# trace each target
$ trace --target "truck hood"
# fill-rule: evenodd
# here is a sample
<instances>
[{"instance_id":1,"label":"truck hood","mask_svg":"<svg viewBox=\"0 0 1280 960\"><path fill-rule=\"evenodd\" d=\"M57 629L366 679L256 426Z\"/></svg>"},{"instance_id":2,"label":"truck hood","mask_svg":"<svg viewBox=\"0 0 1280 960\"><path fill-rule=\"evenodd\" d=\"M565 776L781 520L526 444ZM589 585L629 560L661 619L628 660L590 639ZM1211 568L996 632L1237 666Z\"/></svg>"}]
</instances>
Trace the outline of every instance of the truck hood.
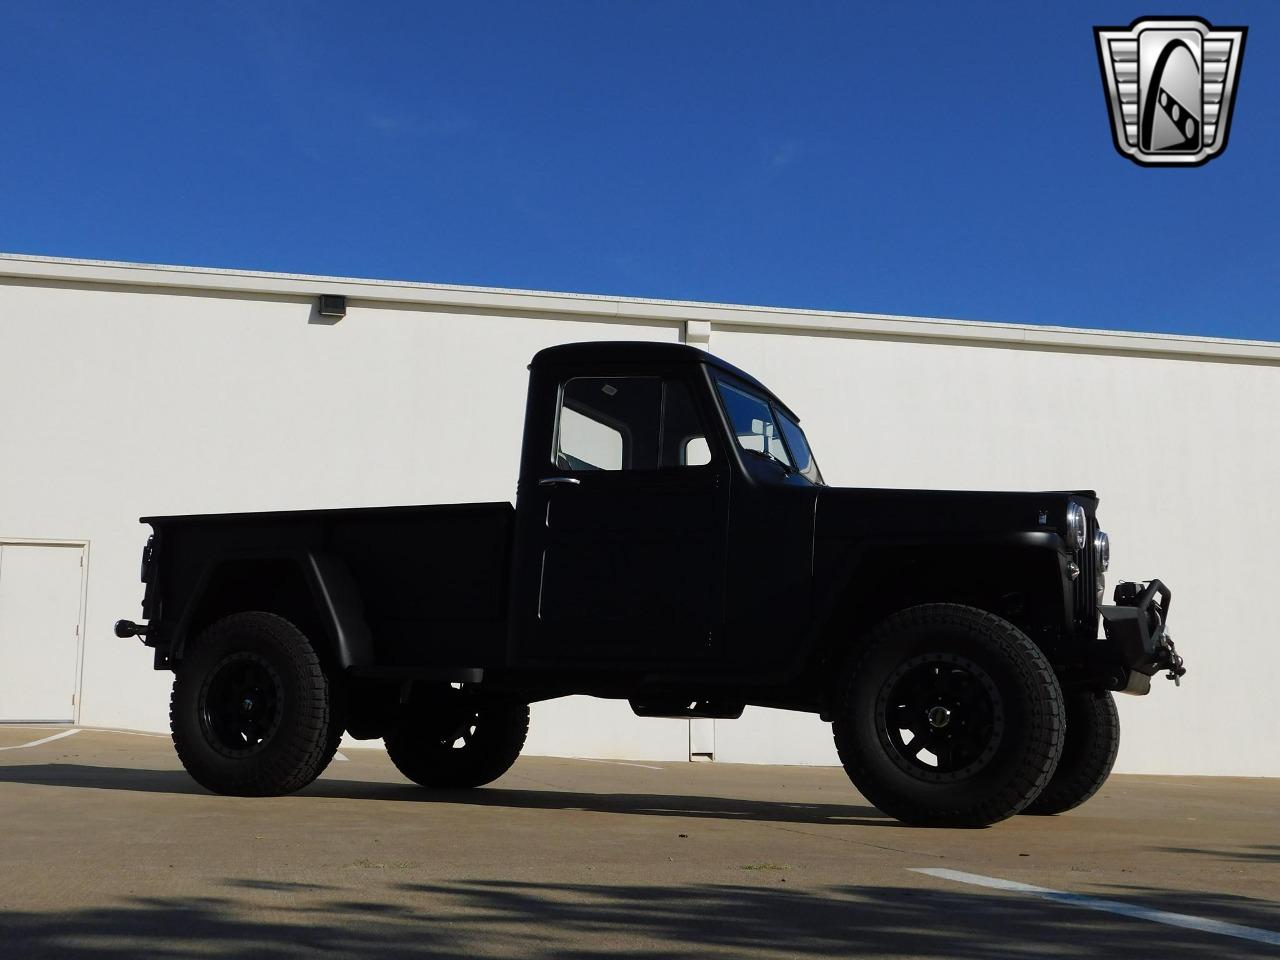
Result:
<instances>
[{"instance_id":1,"label":"truck hood","mask_svg":"<svg viewBox=\"0 0 1280 960\"><path fill-rule=\"evenodd\" d=\"M1081 503L1092 517L1099 499L1093 491L1007 492L997 491L954 491L829 487L819 490L815 521L815 532L817 539L881 539L897 541L955 539L969 542L1029 532L1064 533L1067 504L1071 499Z\"/></svg>"}]
</instances>

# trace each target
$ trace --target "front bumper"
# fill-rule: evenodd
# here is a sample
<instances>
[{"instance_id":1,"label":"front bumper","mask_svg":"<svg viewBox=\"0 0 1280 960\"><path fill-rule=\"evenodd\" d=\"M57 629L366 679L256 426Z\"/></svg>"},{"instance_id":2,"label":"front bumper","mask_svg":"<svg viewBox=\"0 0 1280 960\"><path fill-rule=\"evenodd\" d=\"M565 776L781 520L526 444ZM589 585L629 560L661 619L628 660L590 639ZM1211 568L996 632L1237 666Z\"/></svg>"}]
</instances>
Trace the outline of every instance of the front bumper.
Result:
<instances>
[{"instance_id":1,"label":"front bumper","mask_svg":"<svg viewBox=\"0 0 1280 960\"><path fill-rule=\"evenodd\" d=\"M1106 659L1119 670L1112 681L1116 690L1140 695L1149 692L1151 676L1162 670L1168 670L1168 678L1178 683L1186 671L1184 663L1167 631L1167 623L1172 594L1168 587L1157 579L1146 583L1124 582L1117 584L1114 593L1115 606L1102 605L1100 610L1106 641Z\"/></svg>"}]
</instances>

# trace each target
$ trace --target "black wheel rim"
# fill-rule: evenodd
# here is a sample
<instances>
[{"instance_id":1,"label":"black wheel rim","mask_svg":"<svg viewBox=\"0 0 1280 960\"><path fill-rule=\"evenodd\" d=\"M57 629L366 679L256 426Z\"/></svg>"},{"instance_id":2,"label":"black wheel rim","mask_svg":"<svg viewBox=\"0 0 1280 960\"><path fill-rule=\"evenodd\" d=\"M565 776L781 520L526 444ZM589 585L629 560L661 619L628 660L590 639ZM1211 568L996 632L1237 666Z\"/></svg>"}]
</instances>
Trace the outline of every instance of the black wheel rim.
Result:
<instances>
[{"instance_id":1,"label":"black wheel rim","mask_svg":"<svg viewBox=\"0 0 1280 960\"><path fill-rule=\"evenodd\" d=\"M269 662L255 653L237 651L220 661L208 675L202 687L199 705L201 727L209 744L225 756L239 758L255 755L265 749L280 725L283 708L283 691L279 675Z\"/></svg>"},{"instance_id":2,"label":"black wheel rim","mask_svg":"<svg viewBox=\"0 0 1280 960\"><path fill-rule=\"evenodd\" d=\"M445 749L464 750L473 743L480 719L479 711L459 689L451 687L448 692L440 698L430 716L431 729L429 736Z\"/></svg>"},{"instance_id":3,"label":"black wheel rim","mask_svg":"<svg viewBox=\"0 0 1280 960\"><path fill-rule=\"evenodd\" d=\"M877 719L882 739L894 763L910 775L928 782L953 782L971 777L989 764L1004 734L1004 706L995 682L983 668L967 658L950 654L928 654L908 659L892 672L883 685L877 700Z\"/></svg>"},{"instance_id":4,"label":"black wheel rim","mask_svg":"<svg viewBox=\"0 0 1280 960\"><path fill-rule=\"evenodd\" d=\"M467 716L462 719L440 738L439 742L443 747L456 750L464 750L474 742L477 726L478 717L474 713L468 712Z\"/></svg>"}]
</instances>

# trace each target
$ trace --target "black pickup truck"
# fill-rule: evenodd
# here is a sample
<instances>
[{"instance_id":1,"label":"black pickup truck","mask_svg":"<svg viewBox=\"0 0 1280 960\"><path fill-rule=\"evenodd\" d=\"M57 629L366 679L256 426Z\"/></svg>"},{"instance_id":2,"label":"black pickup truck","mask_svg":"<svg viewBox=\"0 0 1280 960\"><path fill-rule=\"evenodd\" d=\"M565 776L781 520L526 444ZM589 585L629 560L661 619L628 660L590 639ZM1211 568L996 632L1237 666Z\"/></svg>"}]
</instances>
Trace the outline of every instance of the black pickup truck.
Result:
<instances>
[{"instance_id":1,"label":"black pickup truck","mask_svg":"<svg viewBox=\"0 0 1280 960\"><path fill-rule=\"evenodd\" d=\"M154 667L174 671L170 721L178 756L195 780L219 794L273 795L303 788L329 763L344 732L357 739L383 738L394 764L411 780L432 788L475 787L496 779L515 761L525 741L531 702L575 694L625 699L640 716L737 718L747 704L811 712L831 722L840 758L857 789L884 812L913 824L984 825L1025 811L1055 814L1087 800L1108 776L1120 731L1111 690L1145 694L1156 671L1185 672L1165 629L1171 592L1158 581L1118 584L1113 607L1102 604L1110 544L1096 521L1094 492L951 492L827 487L795 413L754 377L693 346L650 343L579 343L542 350L531 363L517 502L155 517L142 562L144 624L120 620L115 631L154 648Z\"/></svg>"}]
</instances>

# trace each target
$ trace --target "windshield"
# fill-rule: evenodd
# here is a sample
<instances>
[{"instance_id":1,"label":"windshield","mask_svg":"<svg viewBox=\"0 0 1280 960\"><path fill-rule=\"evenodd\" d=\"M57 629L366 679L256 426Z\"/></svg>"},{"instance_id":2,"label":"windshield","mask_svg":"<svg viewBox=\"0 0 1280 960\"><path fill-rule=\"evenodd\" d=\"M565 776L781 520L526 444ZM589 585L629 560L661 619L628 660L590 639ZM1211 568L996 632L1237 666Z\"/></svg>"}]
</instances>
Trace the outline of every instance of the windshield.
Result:
<instances>
[{"instance_id":1,"label":"windshield","mask_svg":"<svg viewBox=\"0 0 1280 960\"><path fill-rule=\"evenodd\" d=\"M744 450L772 458L784 466L799 473L812 483L819 484L823 482L802 430L797 424L764 398L718 380L717 387L726 413L739 446Z\"/></svg>"},{"instance_id":2,"label":"windshield","mask_svg":"<svg viewBox=\"0 0 1280 960\"><path fill-rule=\"evenodd\" d=\"M796 468L801 475L815 484L824 484L822 476L803 431L798 424L779 411L778 415L783 436L791 452Z\"/></svg>"}]
</instances>

